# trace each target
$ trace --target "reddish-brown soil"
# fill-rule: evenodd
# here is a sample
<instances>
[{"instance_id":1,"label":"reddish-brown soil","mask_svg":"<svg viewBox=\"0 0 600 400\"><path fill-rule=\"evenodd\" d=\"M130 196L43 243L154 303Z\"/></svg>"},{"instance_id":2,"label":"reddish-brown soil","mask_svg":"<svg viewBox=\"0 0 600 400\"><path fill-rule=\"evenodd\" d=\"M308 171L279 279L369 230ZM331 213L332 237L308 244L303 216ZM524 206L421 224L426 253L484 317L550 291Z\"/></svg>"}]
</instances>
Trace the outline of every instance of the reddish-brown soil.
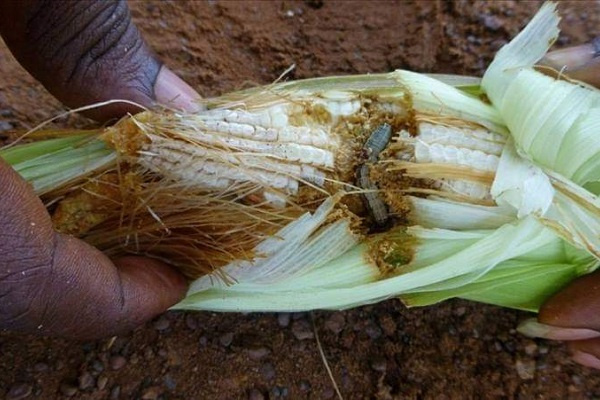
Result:
<instances>
[{"instance_id":1,"label":"reddish-brown soil","mask_svg":"<svg viewBox=\"0 0 600 400\"><path fill-rule=\"evenodd\" d=\"M73 398L214 399L335 398L335 393L313 337L313 320L333 374L344 398L465 399L511 398L527 399L600 398L600 377L598 373L571 363L562 344L526 339L513 330L526 314L463 301L452 301L431 308L408 310L394 300L345 312L286 315L257 314L169 313L126 336L107 341L83 343L10 334L0 334L0 393L23 394L30 398ZM210 1L131 2L135 20L162 60L205 95L214 95L249 85L270 83L292 64L296 64L292 78L389 71L398 67L419 71L480 75L496 50L519 31L541 3L438 1L419 2L275 1L226 2ZM65 109L19 67L4 46L0 46L0 129L30 127ZM557 46L581 43L599 33L600 3L574 2L562 4L564 30ZM59 122L59 126L86 124L83 118L71 117Z\"/></svg>"}]
</instances>

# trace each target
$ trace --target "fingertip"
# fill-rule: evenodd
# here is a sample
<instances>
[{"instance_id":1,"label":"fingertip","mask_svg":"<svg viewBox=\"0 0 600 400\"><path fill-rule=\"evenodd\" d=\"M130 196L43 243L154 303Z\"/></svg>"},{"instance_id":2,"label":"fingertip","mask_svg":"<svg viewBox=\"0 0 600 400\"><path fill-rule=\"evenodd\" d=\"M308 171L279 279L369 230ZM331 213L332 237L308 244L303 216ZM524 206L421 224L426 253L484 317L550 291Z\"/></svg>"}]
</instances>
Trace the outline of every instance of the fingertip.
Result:
<instances>
[{"instance_id":1,"label":"fingertip","mask_svg":"<svg viewBox=\"0 0 600 400\"><path fill-rule=\"evenodd\" d=\"M535 318L531 318L522 322L517 328L517 331L526 336L533 338L543 338L545 339L567 341L580 340L600 337L600 332L594 330L581 328L566 328L538 322Z\"/></svg>"},{"instance_id":2,"label":"fingertip","mask_svg":"<svg viewBox=\"0 0 600 400\"><path fill-rule=\"evenodd\" d=\"M596 87L600 87L600 58L595 58L581 68L570 71L567 71L567 75L571 78L580 81L584 82Z\"/></svg>"},{"instance_id":3,"label":"fingertip","mask_svg":"<svg viewBox=\"0 0 600 400\"><path fill-rule=\"evenodd\" d=\"M128 304L126 304L126 313L135 317L142 323L165 311L184 297L187 290L187 282L184 276L179 273L172 267L158 260L143 257L127 256L113 261L118 270Z\"/></svg>"},{"instance_id":4,"label":"fingertip","mask_svg":"<svg viewBox=\"0 0 600 400\"><path fill-rule=\"evenodd\" d=\"M592 43L562 49L550 52L541 60L541 63L552 67L558 70L565 68L569 70L580 68L584 66L594 58L595 54L595 49Z\"/></svg>"},{"instance_id":5,"label":"fingertip","mask_svg":"<svg viewBox=\"0 0 600 400\"><path fill-rule=\"evenodd\" d=\"M159 72L154 85L154 93L156 102L161 105L171 108L173 108L192 113L200 111L204 108L200 103L201 97L195 90L167 67L163 65Z\"/></svg>"},{"instance_id":6,"label":"fingertip","mask_svg":"<svg viewBox=\"0 0 600 400\"><path fill-rule=\"evenodd\" d=\"M101 252L86 243L67 235L56 234L52 274L45 278L44 291L36 297L37 304L32 308L44 312L33 322L33 326L43 326L43 331L37 330L38 334L56 335L81 340L96 339L126 333L132 330L166 310L182 298L186 291L186 282L184 277L171 267L157 260L141 257L125 257L112 261Z\"/></svg>"},{"instance_id":7,"label":"fingertip","mask_svg":"<svg viewBox=\"0 0 600 400\"><path fill-rule=\"evenodd\" d=\"M542 65L548 66L564 74L573 79L588 83L588 84L600 87L600 36L589 43L577 46L570 47L550 52L539 62Z\"/></svg>"},{"instance_id":8,"label":"fingertip","mask_svg":"<svg viewBox=\"0 0 600 400\"><path fill-rule=\"evenodd\" d=\"M600 370L600 359L591 354L579 351L577 351L572 354L572 360L584 366L594 368Z\"/></svg>"},{"instance_id":9,"label":"fingertip","mask_svg":"<svg viewBox=\"0 0 600 400\"><path fill-rule=\"evenodd\" d=\"M596 369L600 369L600 339L591 339L587 340L575 341L569 343L569 348L571 352L572 359L579 364Z\"/></svg>"},{"instance_id":10,"label":"fingertip","mask_svg":"<svg viewBox=\"0 0 600 400\"><path fill-rule=\"evenodd\" d=\"M600 273L596 272L579 278L572 282L568 286L552 297L541 307L539 314L539 321L544 323L561 327L576 328L585 328L600 331Z\"/></svg>"}]
</instances>

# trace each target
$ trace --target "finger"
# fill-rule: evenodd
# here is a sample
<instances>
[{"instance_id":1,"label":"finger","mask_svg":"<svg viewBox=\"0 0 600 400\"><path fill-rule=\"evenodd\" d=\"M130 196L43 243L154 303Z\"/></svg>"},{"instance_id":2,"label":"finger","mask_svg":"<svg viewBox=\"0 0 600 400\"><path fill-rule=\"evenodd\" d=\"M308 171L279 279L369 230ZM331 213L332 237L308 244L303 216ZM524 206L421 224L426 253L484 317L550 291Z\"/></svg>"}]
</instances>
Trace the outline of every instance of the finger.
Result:
<instances>
[{"instance_id":1,"label":"finger","mask_svg":"<svg viewBox=\"0 0 600 400\"><path fill-rule=\"evenodd\" d=\"M526 336L533 338L543 338L553 340L580 340L600 337L600 332L594 330L582 328L565 328L538 322L535 318L530 318L520 323L517 329L518 332Z\"/></svg>"},{"instance_id":2,"label":"finger","mask_svg":"<svg viewBox=\"0 0 600 400\"><path fill-rule=\"evenodd\" d=\"M546 65L563 72L571 78L583 81L595 86L600 87L600 37L587 44L563 49L548 53L540 63Z\"/></svg>"},{"instance_id":3,"label":"finger","mask_svg":"<svg viewBox=\"0 0 600 400\"><path fill-rule=\"evenodd\" d=\"M546 324L560 327L575 328L580 328L597 331L600 331L600 271L592 274L581 277L575 280L564 289L549 299L541 308L538 317L540 322Z\"/></svg>"},{"instance_id":4,"label":"finger","mask_svg":"<svg viewBox=\"0 0 600 400\"><path fill-rule=\"evenodd\" d=\"M128 257L117 260L115 266L103 253L81 241L69 236L57 234L53 231L50 219L42 203L27 184L5 163L0 160L0 282L0 328L10 330L85 339L104 337L129 330L168 308L184 295L186 284L184 278L163 263L138 257Z\"/></svg>"},{"instance_id":5,"label":"finger","mask_svg":"<svg viewBox=\"0 0 600 400\"><path fill-rule=\"evenodd\" d=\"M47 304L36 327L37 333L79 339L96 339L127 332L163 312L182 298L185 294L186 284L184 278L170 267L158 261L139 257L128 257L117 260L114 265L102 253L83 242L68 236L61 235L57 242L52 272L46 275L43 288L36 297L31 306L39 309L42 304Z\"/></svg>"},{"instance_id":6,"label":"finger","mask_svg":"<svg viewBox=\"0 0 600 400\"><path fill-rule=\"evenodd\" d=\"M573 360L585 366L600 369L600 339L591 339L589 340L576 341L569 343L569 347L572 353Z\"/></svg>"},{"instance_id":7,"label":"finger","mask_svg":"<svg viewBox=\"0 0 600 400\"><path fill-rule=\"evenodd\" d=\"M173 72L163 65L157 77L154 87L154 91L156 103L166 107L178 109L190 112L195 112L200 111L203 107L199 101L201 98L199 94Z\"/></svg>"},{"instance_id":8,"label":"finger","mask_svg":"<svg viewBox=\"0 0 600 400\"><path fill-rule=\"evenodd\" d=\"M129 10L124 0L62 2L43 0L31 0L19 2L0 2L0 31L7 44L19 62L56 97L69 107L78 107L114 99L126 99L147 107L154 105L158 92L161 102L165 102L165 87L172 92L167 97L179 99L173 105L193 108L194 100L199 96L183 81L172 78L169 70L164 68L146 44L137 28L132 22ZM125 103L119 103L87 111L87 115L100 120L119 117L128 112L137 112L141 108Z\"/></svg>"},{"instance_id":9,"label":"finger","mask_svg":"<svg viewBox=\"0 0 600 400\"><path fill-rule=\"evenodd\" d=\"M124 293L131 299L123 310L129 317L133 319L132 326L136 326L163 312L183 298L187 289L187 283L183 276L177 272L171 267L157 260L144 257L128 256L113 261L118 270Z\"/></svg>"}]
</instances>

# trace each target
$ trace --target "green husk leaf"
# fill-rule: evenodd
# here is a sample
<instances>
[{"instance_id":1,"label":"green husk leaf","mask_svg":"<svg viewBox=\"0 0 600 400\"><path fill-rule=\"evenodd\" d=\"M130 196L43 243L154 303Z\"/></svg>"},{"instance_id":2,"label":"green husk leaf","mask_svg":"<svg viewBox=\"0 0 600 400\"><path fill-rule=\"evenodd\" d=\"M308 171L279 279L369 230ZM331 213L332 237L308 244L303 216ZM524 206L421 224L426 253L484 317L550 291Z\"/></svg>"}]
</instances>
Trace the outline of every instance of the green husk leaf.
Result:
<instances>
[{"instance_id":1,"label":"green husk leaf","mask_svg":"<svg viewBox=\"0 0 600 400\"><path fill-rule=\"evenodd\" d=\"M518 212L518 217L521 218L529 214L540 215L545 214L550 207L554 197L554 190L548 177L541 168L536 166L527 160L519 156L514 146L513 142L509 140L504 148L491 190L492 195L498 204L510 206L514 207Z\"/></svg>"},{"instance_id":2,"label":"green husk leaf","mask_svg":"<svg viewBox=\"0 0 600 400\"><path fill-rule=\"evenodd\" d=\"M88 133L82 133L81 134L65 137L53 139L42 140L10 147L0 148L0 155L8 164L15 165L58 151L70 147L76 146L91 137Z\"/></svg>"},{"instance_id":3,"label":"green husk leaf","mask_svg":"<svg viewBox=\"0 0 600 400\"><path fill-rule=\"evenodd\" d=\"M543 57L558 37L559 33L558 24L560 19L557 14L555 3L546 2L525 28L513 39L499 50L493 61L487 69L482 80L482 87L493 104L499 107L509 86L515 77L522 69L531 67Z\"/></svg>"},{"instance_id":4,"label":"green husk leaf","mask_svg":"<svg viewBox=\"0 0 600 400\"><path fill-rule=\"evenodd\" d=\"M598 262L586 252L575 248L561 241L556 241L518 258L501 263L494 269L470 283L453 289L404 294L400 297L409 306L425 306L456 297L512 308L528 311L537 312L542 304L552 295L580 275L591 272L597 268Z\"/></svg>"},{"instance_id":5,"label":"green husk leaf","mask_svg":"<svg viewBox=\"0 0 600 400\"><path fill-rule=\"evenodd\" d=\"M562 242L553 233L530 217L515 224L507 224L496 230L490 231L457 232L438 229L412 228L407 232L414 240L417 254L408 265L396 265L397 274L377 274L377 267L368 257L368 247L363 244L329 262L293 278L272 282L252 283L252 279L227 286L206 287L202 290L188 293L188 297L174 307L180 309L205 309L219 311L293 311L317 309L342 309L374 302L407 293L429 290L450 290L470 283L507 260L524 257L549 244ZM438 245L440 240L453 244L441 250ZM344 276L348 271L355 278L351 280ZM406 240L407 236L399 235L396 240ZM279 268L286 268L285 264Z\"/></svg>"},{"instance_id":6,"label":"green husk leaf","mask_svg":"<svg viewBox=\"0 0 600 400\"><path fill-rule=\"evenodd\" d=\"M479 124L497 133L506 133L508 132L500 114L494 108L475 97L467 94L456 88L431 77L409 71L397 70L391 74L395 76L398 82L409 90L413 103L414 107L421 111L427 111L433 114L453 116L467 121L471 121Z\"/></svg>"},{"instance_id":7,"label":"green husk leaf","mask_svg":"<svg viewBox=\"0 0 600 400\"><path fill-rule=\"evenodd\" d=\"M36 194L43 195L66 185L80 180L85 177L115 164L117 156L116 152L108 147L106 143L98 139L95 134L85 133L66 137L44 140L16 146L0 149L0 156L6 161L26 180L31 183Z\"/></svg>"},{"instance_id":8,"label":"green husk leaf","mask_svg":"<svg viewBox=\"0 0 600 400\"><path fill-rule=\"evenodd\" d=\"M505 268L502 264L474 282L454 289L438 291L408 294L400 297L409 306L425 306L437 303L448 299L457 297L505 307L514 308L528 311L537 312L539 308L548 297L576 277L576 267L569 264L545 264L535 265L528 262L522 264L520 269Z\"/></svg>"},{"instance_id":9,"label":"green husk leaf","mask_svg":"<svg viewBox=\"0 0 600 400\"><path fill-rule=\"evenodd\" d=\"M515 217L515 211L510 207L486 206L471 204L467 204L432 196L428 198L414 197L410 197L413 210L410 217L413 224L422 226L428 228L437 228L458 230L491 229L497 228L506 223L513 221Z\"/></svg>"},{"instance_id":10,"label":"green husk leaf","mask_svg":"<svg viewBox=\"0 0 600 400\"><path fill-rule=\"evenodd\" d=\"M596 195L585 190L582 186L600 180L600 142L596 137L600 123L600 91L578 83L554 79L537 71L532 67L541 58L558 35L558 17L553 3L546 3L526 28L512 41L500 51L484 75L482 86L505 122L514 141L506 146L492 187L492 195L499 204L512 205L518 212L518 216L534 215L541 221L571 243L600 257L600 201Z\"/></svg>"}]
</instances>

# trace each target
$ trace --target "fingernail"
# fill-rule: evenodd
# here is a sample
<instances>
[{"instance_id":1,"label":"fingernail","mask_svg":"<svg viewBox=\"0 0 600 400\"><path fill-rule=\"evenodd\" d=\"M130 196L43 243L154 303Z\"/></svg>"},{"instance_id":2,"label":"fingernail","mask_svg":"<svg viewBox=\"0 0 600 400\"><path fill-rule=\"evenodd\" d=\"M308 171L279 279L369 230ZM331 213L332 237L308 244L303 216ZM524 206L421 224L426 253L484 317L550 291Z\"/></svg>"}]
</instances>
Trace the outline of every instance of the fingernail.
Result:
<instances>
[{"instance_id":1,"label":"fingernail","mask_svg":"<svg viewBox=\"0 0 600 400\"><path fill-rule=\"evenodd\" d=\"M539 323L534 317L523 322L517 327L517 331L526 336L534 338L543 338L553 340L582 340L600 337L600 332L591 329L575 328L565 328Z\"/></svg>"},{"instance_id":2,"label":"fingernail","mask_svg":"<svg viewBox=\"0 0 600 400\"><path fill-rule=\"evenodd\" d=\"M165 66L162 66L157 77L154 88L154 92L157 103L163 106L193 113L200 111L204 108L199 101L201 97L195 90Z\"/></svg>"},{"instance_id":3,"label":"fingernail","mask_svg":"<svg viewBox=\"0 0 600 400\"><path fill-rule=\"evenodd\" d=\"M549 53L541 60L540 64L547 65L555 69L560 70L564 68L567 70L572 70L580 68L587 64L598 55L598 48L592 43L588 43L588 44L567 48L555 51Z\"/></svg>"},{"instance_id":4,"label":"fingernail","mask_svg":"<svg viewBox=\"0 0 600 400\"><path fill-rule=\"evenodd\" d=\"M572 359L578 363L585 366L597 369L600 369L600 359L593 355L582 351L575 351L572 356Z\"/></svg>"}]
</instances>

